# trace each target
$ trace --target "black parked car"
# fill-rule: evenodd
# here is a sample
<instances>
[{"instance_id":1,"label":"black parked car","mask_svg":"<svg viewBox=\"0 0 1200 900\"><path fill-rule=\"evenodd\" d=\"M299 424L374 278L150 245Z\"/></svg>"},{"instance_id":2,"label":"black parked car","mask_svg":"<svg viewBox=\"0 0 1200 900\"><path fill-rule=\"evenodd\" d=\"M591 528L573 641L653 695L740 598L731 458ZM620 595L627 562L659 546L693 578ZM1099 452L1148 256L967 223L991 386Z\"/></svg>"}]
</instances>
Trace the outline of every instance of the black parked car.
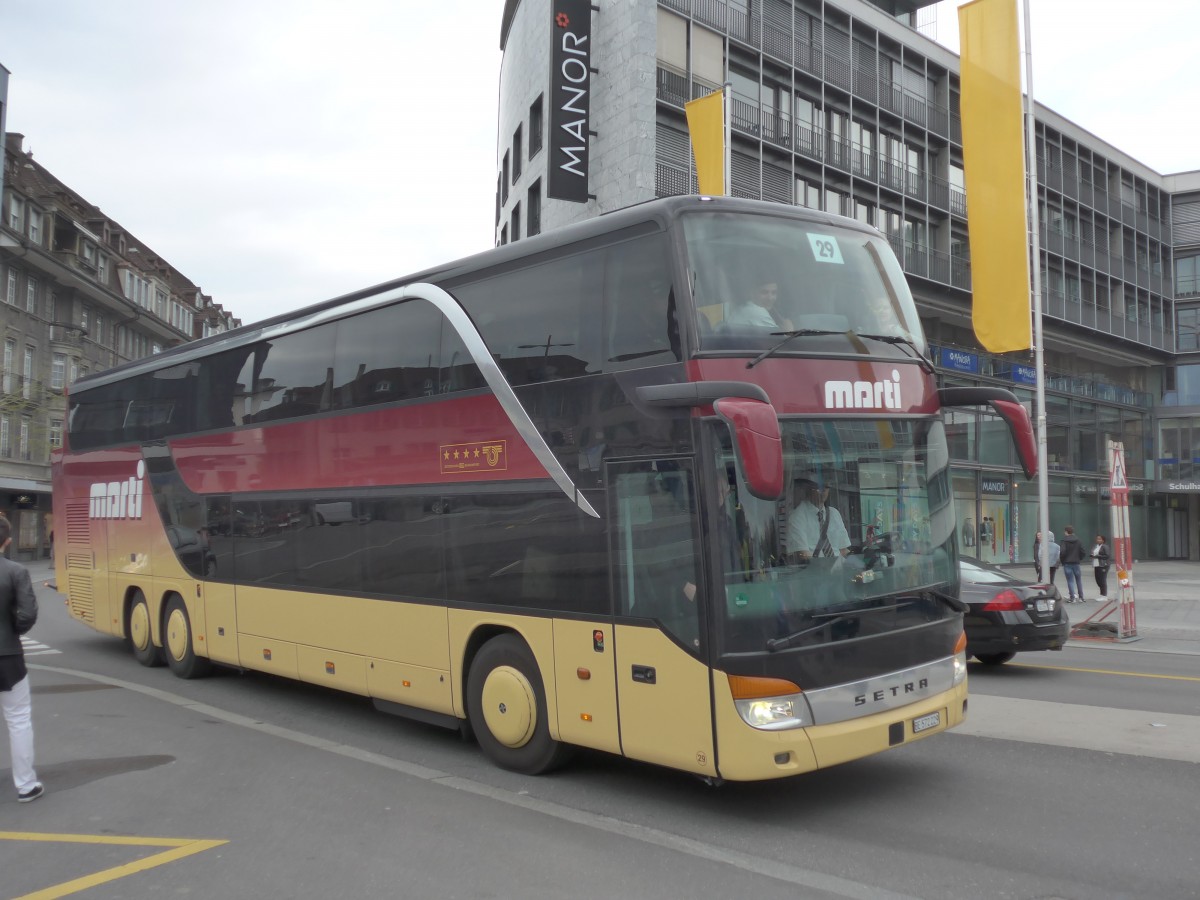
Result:
<instances>
[{"instance_id":1,"label":"black parked car","mask_svg":"<svg viewBox=\"0 0 1200 900\"><path fill-rule=\"evenodd\" d=\"M1016 578L999 568L970 557L960 557L961 592L960 599L970 607L963 617L968 644L967 653L986 665L1000 665L1012 659L1016 652L1039 650L1061 650L1068 639L1070 625L1061 596L1054 585L1032 583Z\"/></svg>"}]
</instances>

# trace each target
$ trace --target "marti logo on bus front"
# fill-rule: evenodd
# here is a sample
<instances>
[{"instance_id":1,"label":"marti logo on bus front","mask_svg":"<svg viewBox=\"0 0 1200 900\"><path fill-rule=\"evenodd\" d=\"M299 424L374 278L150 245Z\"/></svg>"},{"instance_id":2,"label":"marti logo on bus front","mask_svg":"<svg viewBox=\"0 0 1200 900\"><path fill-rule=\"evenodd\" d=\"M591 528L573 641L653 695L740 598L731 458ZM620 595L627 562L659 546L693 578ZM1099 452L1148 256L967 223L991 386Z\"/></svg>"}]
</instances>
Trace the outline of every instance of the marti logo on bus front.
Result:
<instances>
[{"instance_id":1,"label":"marti logo on bus front","mask_svg":"<svg viewBox=\"0 0 1200 900\"><path fill-rule=\"evenodd\" d=\"M871 382L861 381L825 381L825 409L901 409L900 378L898 370L893 370L891 380Z\"/></svg>"},{"instance_id":2,"label":"marti logo on bus front","mask_svg":"<svg viewBox=\"0 0 1200 900\"><path fill-rule=\"evenodd\" d=\"M142 515L145 463L139 459L136 469L136 474L123 481L116 481L104 483L93 483L90 488L90 508L89 519L140 519Z\"/></svg>"}]
</instances>

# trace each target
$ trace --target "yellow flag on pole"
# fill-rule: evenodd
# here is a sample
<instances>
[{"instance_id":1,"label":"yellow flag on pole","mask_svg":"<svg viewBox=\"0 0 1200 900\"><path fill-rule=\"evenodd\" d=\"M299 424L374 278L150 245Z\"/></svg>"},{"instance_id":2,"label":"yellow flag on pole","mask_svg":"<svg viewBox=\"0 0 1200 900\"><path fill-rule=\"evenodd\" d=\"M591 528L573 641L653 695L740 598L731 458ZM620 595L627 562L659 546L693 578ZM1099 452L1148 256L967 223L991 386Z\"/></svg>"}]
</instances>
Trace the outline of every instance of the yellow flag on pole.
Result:
<instances>
[{"instance_id":1,"label":"yellow flag on pole","mask_svg":"<svg viewBox=\"0 0 1200 900\"><path fill-rule=\"evenodd\" d=\"M961 62L961 118L972 278L974 331L982 346L993 353L1025 349L1032 347L1028 229L1018 30L1016 0L976 0L959 7Z\"/></svg>"},{"instance_id":2,"label":"yellow flag on pole","mask_svg":"<svg viewBox=\"0 0 1200 900\"><path fill-rule=\"evenodd\" d=\"M687 102L685 108L695 161L699 190L701 194L720 196L726 195L725 174L725 136L724 91L716 91L704 97Z\"/></svg>"}]
</instances>

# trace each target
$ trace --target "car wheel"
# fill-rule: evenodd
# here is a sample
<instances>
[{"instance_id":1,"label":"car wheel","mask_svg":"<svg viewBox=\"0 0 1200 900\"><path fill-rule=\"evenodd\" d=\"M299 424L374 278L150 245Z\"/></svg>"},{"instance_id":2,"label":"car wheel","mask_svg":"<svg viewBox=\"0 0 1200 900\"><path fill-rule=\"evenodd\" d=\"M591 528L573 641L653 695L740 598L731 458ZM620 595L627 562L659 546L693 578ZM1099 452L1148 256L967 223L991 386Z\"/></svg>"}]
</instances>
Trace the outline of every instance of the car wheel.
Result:
<instances>
[{"instance_id":1,"label":"car wheel","mask_svg":"<svg viewBox=\"0 0 1200 900\"><path fill-rule=\"evenodd\" d=\"M148 667L157 667L164 664L162 649L153 643L150 612L144 594L139 590L133 594L126 624L127 640L135 658L141 665Z\"/></svg>"},{"instance_id":2,"label":"car wheel","mask_svg":"<svg viewBox=\"0 0 1200 900\"><path fill-rule=\"evenodd\" d=\"M167 664L176 676L185 679L204 677L211 671L211 663L209 659L197 656L194 651L190 622L184 602L179 595L172 595L168 601L164 629L164 642Z\"/></svg>"},{"instance_id":3,"label":"car wheel","mask_svg":"<svg viewBox=\"0 0 1200 900\"><path fill-rule=\"evenodd\" d=\"M568 747L550 737L545 695L537 662L527 644L515 634L504 634L489 640L478 652L470 666L467 685L468 715L471 727L483 752L500 767L527 775L542 774L560 765L568 755Z\"/></svg>"},{"instance_id":4,"label":"car wheel","mask_svg":"<svg viewBox=\"0 0 1200 900\"><path fill-rule=\"evenodd\" d=\"M981 663L985 665L992 666L1001 665L1013 659L1015 655L1014 651L997 653L975 654L976 658Z\"/></svg>"}]
</instances>

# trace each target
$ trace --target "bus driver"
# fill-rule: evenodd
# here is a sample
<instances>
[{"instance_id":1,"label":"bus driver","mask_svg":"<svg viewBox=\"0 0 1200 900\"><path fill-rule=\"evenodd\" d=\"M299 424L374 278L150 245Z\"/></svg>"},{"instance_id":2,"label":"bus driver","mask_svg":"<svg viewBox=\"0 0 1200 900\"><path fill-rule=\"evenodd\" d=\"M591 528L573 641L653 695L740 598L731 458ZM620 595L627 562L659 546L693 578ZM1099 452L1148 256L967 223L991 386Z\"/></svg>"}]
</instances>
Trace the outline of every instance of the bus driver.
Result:
<instances>
[{"instance_id":1,"label":"bus driver","mask_svg":"<svg viewBox=\"0 0 1200 900\"><path fill-rule=\"evenodd\" d=\"M813 558L839 558L847 555L850 547L850 539L840 513L836 508L827 505L829 488L810 477L803 477L796 480L794 486L795 507L788 520L787 545L792 561L808 562Z\"/></svg>"}]
</instances>

